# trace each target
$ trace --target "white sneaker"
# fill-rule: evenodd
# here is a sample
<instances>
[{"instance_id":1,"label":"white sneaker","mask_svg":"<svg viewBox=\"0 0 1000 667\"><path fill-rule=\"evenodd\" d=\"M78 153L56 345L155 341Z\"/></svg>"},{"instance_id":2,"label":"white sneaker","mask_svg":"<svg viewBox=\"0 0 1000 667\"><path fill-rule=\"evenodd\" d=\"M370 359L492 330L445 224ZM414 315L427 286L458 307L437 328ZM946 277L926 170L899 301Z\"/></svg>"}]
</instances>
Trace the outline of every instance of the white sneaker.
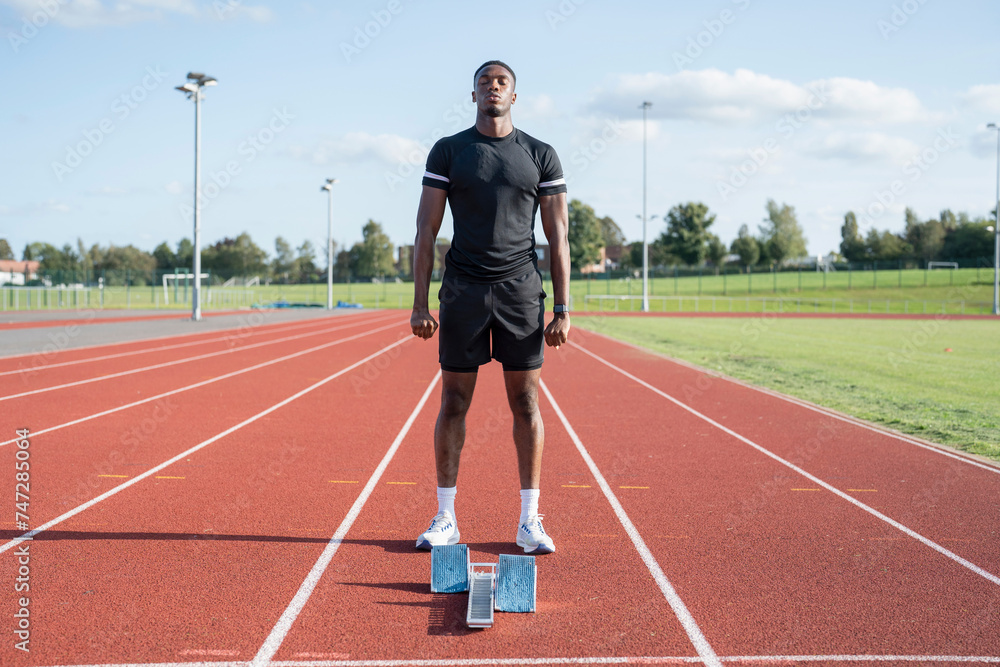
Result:
<instances>
[{"instance_id":1,"label":"white sneaker","mask_svg":"<svg viewBox=\"0 0 1000 667\"><path fill-rule=\"evenodd\" d=\"M460 541L460 536L455 518L446 510L441 510L433 519L428 529L416 539L416 549L431 550L433 546L454 545Z\"/></svg>"},{"instance_id":2,"label":"white sneaker","mask_svg":"<svg viewBox=\"0 0 1000 667\"><path fill-rule=\"evenodd\" d=\"M555 552L555 547L552 538L547 535L544 530L541 523L543 515L530 515L528 519L519 526L516 540L516 544L524 549L525 554L547 554Z\"/></svg>"}]
</instances>

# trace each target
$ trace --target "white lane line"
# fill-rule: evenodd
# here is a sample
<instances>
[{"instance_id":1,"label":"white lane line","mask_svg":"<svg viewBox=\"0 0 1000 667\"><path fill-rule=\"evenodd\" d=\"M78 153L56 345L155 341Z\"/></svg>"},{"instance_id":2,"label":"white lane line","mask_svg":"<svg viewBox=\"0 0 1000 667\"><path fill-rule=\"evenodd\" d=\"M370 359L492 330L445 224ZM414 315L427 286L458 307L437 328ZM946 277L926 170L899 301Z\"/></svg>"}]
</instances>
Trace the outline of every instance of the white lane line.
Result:
<instances>
[{"instance_id":1,"label":"white lane line","mask_svg":"<svg viewBox=\"0 0 1000 667\"><path fill-rule=\"evenodd\" d=\"M254 667L268 665L280 647L295 621L308 601L312 593L345 537L376 487L380 479L441 377L440 369L430 383L414 409L340 525L337 529L290 603L277 622L251 663Z\"/></svg>"},{"instance_id":2,"label":"white lane line","mask_svg":"<svg viewBox=\"0 0 1000 667\"><path fill-rule=\"evenodd\" d=\"M399 340L334 373L302 390L241 422L119 485L34 529L0 546L0 553L20 544L78 514L112 496L155 474L190 455L256 421L352 370L396 347L412 340L411 336Z\"/></svg>"},{"instance_id":3,"label":"white lane line","mask_svg":"<svg viewBox=\"0 0 1000 667\"><path fill-rule=\"evenodd\" d=\"M396 322L380 327L283 356L182 387L96 413L54 426L31 432L32 438L54 431L78 424L177 394L204 386L291 359L324 349L362 338L375 333L401 326L404 322ZM0 447L17 442L17 438L0 442Z\"/></svg>"},{"instance_id":4,"label":"white lane line","mask_svg":"<svg viewBox=\"0 0 1000 667\"><path fill-rule=\"evenodd\" d=\"M24 366L12 370L0 371L0 377L8 375L27 373L99 361L107 360L148 353L188 347L234 339L234 333L227 335L187 342L133 350L123 352L35 366ZM235 334L245 337L255 336L297 329L306 329L312 326L328 325L333 316L314 320L299 321L293 324L259 325L255 327L251 325L236 328L228 331L234 331L247 330L242 334ZM122 344L140 343L146 341L128 341ZM39 352L28 356L44 356L44 353ZM62 352L76 351L81 348L71 348ZM108 347L112 345L105 344L100 347Z\"/></svg>"},{"instance_id":5,"label":"white lane line","mask_svg":"<svg viewBox=\"0 0 1000 667\"><path fill-rule=\"evenodd\" d=\"M363 325L367 322L356 322L353 323L284 337L220 351L207 353L138 368L72 382L40 388L15 394L0 396L0 402L61 389L84 385L91 383L136 374L142 372L174 366L195 361L227 354L232 354L260 347L322 334ZM383 317L374 321L381 321L388 318ZM393 314L394 318L399 316Z\"/></svg>"},{"instance_id":6,"label":"white lane line","mask_svg":"<svg viewBox=\"0 0 1000 667\"><path fill-rule=\"evenodd\" d=\"M431 659L387 660L326 660L272 661L266 664L270 667L403 667L409 665L424 667L450 667L502 665L591 664L643 664L702 663L702 658L687 656L596 656L592 657ZM738 656L719 656L720 662L758 662L762 663L798 661L807 662L833 661L838 662L923 662L1000 663L999 656L910 655L848 655L798 655L776 656L760 655ZM50 667L252 667L250 662L221 662L130 663L109 663L82 665L62 665Z\"/></svg>"},{"instance_id":7,"label":"white lane line","mask_svg":"<svg viewBox=\"0 0 1000 667\"><path fill-rule=\"evenodd\" d=\"M673 403L677 406L748 445L850 503L936 551L980 576L995 584L1000 585L1000 578L965 559L873 508L863 503L754 442L730 429L634 375L575 343L571 343L574 347L603 364L627 377Z\"/></svg>"},{"instance_id":8,"label":"white lane line","mask_svg":"<svg viewBox=\"0 0 1000 667\"><path fill-rule=\"evenodd\" d=\"M925 442L913 436L873 424L819 405L763 387L754 385L711 369L624 341L585 328L586 332L605 339L661 358L672 363L703 373L707 376L720 379L782 400L887 437L899 440L994 473L1000 475L1000 466L978 461L966 455L949 450L943 445Z\"/></svg>"},{"instance_id":9,"label":"white lane line","mask_svg":"<svg viewBox=\"0 0 1000 667\"><path fill-rule=\"evenodd\" d=\"M720 665L719 659L702 632L697 623L665 575L617 498L551 393L545 382L540 380L540 386L591 472L650 572L665 598L677 617L699 655L706 665L713 667Z\"/></svg>"}]
</instances>

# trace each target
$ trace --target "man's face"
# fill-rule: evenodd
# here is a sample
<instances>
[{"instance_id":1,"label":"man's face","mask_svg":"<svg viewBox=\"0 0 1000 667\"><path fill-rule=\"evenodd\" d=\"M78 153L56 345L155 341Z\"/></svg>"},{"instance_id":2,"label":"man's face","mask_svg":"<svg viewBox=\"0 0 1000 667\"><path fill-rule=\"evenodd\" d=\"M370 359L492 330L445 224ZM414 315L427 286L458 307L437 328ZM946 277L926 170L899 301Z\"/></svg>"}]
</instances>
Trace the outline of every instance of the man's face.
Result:
<instances>
[{"instance_id":1,"label":"man's face","mask_svg":"<svg viewBox=\"0 0 1000 667\"><path fill-rule=\"evenodd\" d=\"M484 68L477 74L476 87L473 93L473 100L481 112L492 117L501 117L508 114L511 106L516 99L513 79L507 69L497 65L491 65Z\"/></svg>"}]
</instances>

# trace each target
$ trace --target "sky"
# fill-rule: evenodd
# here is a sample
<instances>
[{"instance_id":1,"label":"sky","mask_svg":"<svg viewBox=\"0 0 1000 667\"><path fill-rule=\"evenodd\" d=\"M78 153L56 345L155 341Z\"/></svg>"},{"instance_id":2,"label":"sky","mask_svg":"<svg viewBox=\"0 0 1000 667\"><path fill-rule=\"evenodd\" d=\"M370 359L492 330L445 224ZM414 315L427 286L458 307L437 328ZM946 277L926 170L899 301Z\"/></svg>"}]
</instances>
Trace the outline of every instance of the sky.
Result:
<instances>
[{"instance_id":1,"label":"sky","mask_svg":"<svg viewBox=\"0 0 1000 667\"><path fill-rule=\"evenodd\" d=\"M711 230L729 244L743 223L755 232L770 198L794 207L813 256L838 249L844 213L854 210L862 227L901 231L907 206L925 220L946 209L988 216L997 186L997 134L985 126L1000 121L1000 3L992 0L847 0L835 3L782 0L643 1L551 0L494 3L402 0L303 3L225 0L0 0L0 68L5 100L0 107L0 233L19 255L28 242L135 245L146 250L192 236L194 104L176 90L191 70L217 78L202 104L202 245L245 232L272 255L276 236L325 248L328 199L320 189L326 178L338 178L333 193L333 236L339 247L356 243L368 218L380 222L395 245L412 243L426 153L437 138L461 131L475 122L471 96L475 69L489 59L510 63L517 77L514 126L555 147L566 173L570 195L617 221L630 241L642 239L644 101L651 102L646 119L648 239L658 236L671 206L701 200L717 218ZM448 214L441 235L452 234Z\"/></svg>"}]
</instances>

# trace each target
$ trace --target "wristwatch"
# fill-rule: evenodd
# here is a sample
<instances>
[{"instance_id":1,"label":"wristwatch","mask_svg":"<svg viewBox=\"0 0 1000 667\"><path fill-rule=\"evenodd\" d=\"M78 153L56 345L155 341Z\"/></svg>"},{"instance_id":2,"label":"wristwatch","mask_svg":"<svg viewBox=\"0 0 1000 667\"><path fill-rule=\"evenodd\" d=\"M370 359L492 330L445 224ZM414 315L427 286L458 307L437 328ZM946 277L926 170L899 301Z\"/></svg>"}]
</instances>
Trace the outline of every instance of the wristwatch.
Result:
<instances>
[{"instance_id":1,"label":"wristwatch","mask_svg":"<svg viewBox=\"0 0 1000 667\"><path fill-rule=\"evenodd\" d=\"M554 313L569 313L570 311L569 307L564 304L554 304L552 311Z\"/></svg>"}]
</instances>

